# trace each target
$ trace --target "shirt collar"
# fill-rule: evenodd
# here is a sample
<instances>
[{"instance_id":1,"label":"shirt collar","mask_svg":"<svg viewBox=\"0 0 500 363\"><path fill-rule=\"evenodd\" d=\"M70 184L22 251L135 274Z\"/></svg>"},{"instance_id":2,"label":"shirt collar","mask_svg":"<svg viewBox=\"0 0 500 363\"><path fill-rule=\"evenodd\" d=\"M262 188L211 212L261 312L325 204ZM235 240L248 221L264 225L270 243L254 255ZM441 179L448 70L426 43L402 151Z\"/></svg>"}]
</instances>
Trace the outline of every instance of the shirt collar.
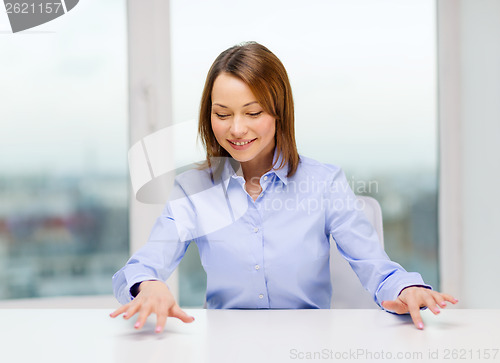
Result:
<instances>
[{"instance_id":1,"label":"shirt collar","mask_svg":"<svg viewBox=\"0 0 500 363\"><path fill-rule=\"evenodd\" d=\"M243 175L241 169L240 163L230 157L224 157L224 163L220 175L222 179L223 184L226 190L228 185L231 178L243 177Z\"/></svg>"},{"instance_id":2,"label":"shirt collar","mask_svg":"<svg viewBox=\"0 0 500 363\"><path fill-rule=\"evenodd\" d=\"M277 155L277 151L275 147L275 150L273 160L277 160L276 161L272 170L271 171L275 173L282 182L286 185L287 185L287 179L288 181L287 173L288 175L289 166L287 162L282 168L277 169L280 165L283 159L281 153Z\"/></svg>"},{"instance_id":3,"label":"shirt collar","mask_svg":"<svg viewBox=\"0 0 500 363\"><path fill-rule=\"evenodd\" d=\"M224 165L220 174L224 183L225 187L227 188L230 179L232 178L236 179L244 177L242 172L240 163L229 157L224 159ZM275 173L279 179L286 185L288 181L288 177L287 176L289 167L287 162L281 169L279 167L283 159L282 154L278 154L277 150L275 148L273 159L273 161L276 161L273 168L265 174Z\"/></svg>"}]
</instances>

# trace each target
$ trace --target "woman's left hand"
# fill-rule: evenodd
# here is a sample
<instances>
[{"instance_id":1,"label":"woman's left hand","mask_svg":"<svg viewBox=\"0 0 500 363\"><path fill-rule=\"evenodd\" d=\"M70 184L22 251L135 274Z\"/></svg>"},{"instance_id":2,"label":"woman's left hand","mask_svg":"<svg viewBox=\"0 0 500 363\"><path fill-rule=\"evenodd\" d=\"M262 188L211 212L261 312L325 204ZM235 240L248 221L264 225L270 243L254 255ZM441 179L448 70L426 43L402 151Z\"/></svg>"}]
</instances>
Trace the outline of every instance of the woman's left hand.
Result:
<instances>
[{"instance_id":1,"label":"woman's left hand","mask_svg":"<svg viewBox=\"0 0 500 363\"><path fill-rule=\"evenodd\" d=\"M440 313L440 307L443 308L447 307L446 301L455 304L459 301L451 295L431 290L423 287L412 286L406 288L401 291L397 299L392 301L383 301L382 306L386 309L394 312L398 314L404 314L409 312L415 325L419 330L424 328L420 312L420 308L427 307L436 315Z\"/></svg>"}]
</instances>

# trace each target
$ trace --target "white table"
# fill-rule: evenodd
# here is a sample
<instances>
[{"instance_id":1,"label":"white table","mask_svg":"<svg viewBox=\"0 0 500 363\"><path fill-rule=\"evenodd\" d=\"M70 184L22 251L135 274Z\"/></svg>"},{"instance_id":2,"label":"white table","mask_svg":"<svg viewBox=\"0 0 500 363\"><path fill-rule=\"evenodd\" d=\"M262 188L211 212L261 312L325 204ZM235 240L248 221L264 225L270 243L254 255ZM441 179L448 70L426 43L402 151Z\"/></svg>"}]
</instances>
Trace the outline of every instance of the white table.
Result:
<instances>
[{"instance_id":1,"label":"white table","mask_svg":"<svg viewBox=\"0 0 500 363\"><path fill-rule=\"evenodd\" d=\"M121 362L212 362L216 363L265 362L328 362L341 361L364 362L500 362L500 310L479 310L445 309L437 318L428 311L423 312L425 327L423 331L416 330L408 316L398 316L378 310L218 310L186 309L196 320L192 324L185 324L174 318L168 319L165 331L160 334L153 333L155 318L151 317L140 332L132 328L136 318L126 321L121 318L112 319L107 315L112 311L107 309L1 309L0 361L5 363L18 362Z\"/></svg>"}]
</instances>

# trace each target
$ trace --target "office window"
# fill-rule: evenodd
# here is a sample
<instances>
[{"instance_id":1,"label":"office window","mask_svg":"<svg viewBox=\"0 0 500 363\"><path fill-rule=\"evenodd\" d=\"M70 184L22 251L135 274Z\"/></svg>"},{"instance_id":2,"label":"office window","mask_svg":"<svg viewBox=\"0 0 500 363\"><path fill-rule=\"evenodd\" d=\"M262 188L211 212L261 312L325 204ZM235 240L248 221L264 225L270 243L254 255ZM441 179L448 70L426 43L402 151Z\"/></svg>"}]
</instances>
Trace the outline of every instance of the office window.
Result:
<instances>
[{"instance_id":1,"label":"office window","mask_svg":"<svg viewBox=\"0 0 500 363\"><path fill-rule=\"evenodd\" d=\"M111 294L111 276L128 258L128 229L127 110L126 0L97 1L88 0L79 2L71 12L51 22L21 33L11 34L5 12L0 13L0 124L0 299L93 294Z\"/></svg>"},{"instance_id":2,"label":"office window","mask_svg":"<svg viewBox=\"0 0 500 363\"><path fill-rule=\"evenodd\" d=\"M385 245L390 257L412 271L419 271L427 282L438 288L437 246L437 151L436 90L436 50L435 1L388 0L384 1L359 0L319 1L256 1L251 4L220 0L207 2L202 1L188 2L171 0L171 26L174 123L196 118L204 80L211 63L221 51L242 41L255 40L269 47L283 62L289 73L296 103L296 132L300 154L343 167L355 193L372 195L381 203L384 215ZM204 298L205 278L193 243L180 266L180 302L184 305L200 305Z\"/></svg>"}]
</instances>

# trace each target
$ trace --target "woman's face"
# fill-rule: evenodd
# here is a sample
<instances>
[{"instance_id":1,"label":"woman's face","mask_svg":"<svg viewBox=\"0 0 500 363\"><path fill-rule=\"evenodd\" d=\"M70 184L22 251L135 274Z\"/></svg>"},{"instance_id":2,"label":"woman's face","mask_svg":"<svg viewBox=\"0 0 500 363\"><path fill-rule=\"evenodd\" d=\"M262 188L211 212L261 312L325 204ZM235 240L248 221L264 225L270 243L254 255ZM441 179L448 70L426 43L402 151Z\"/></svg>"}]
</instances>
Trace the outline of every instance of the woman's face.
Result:
<instances>
[{"instance_id":1,"label":"woman's face","mask_svg":"<svg viewBox=\"0 0 500 363\"><path fill-rule=\"evenodd\" d=\"M241 163L250 162L268 162L272 157L275 145L275 118L264 111L246 83L227 73L221 73L215 80L212 91L212 104L211 123L213 131L218 142L233 158Z\"/></svg>"}]
</instances>

